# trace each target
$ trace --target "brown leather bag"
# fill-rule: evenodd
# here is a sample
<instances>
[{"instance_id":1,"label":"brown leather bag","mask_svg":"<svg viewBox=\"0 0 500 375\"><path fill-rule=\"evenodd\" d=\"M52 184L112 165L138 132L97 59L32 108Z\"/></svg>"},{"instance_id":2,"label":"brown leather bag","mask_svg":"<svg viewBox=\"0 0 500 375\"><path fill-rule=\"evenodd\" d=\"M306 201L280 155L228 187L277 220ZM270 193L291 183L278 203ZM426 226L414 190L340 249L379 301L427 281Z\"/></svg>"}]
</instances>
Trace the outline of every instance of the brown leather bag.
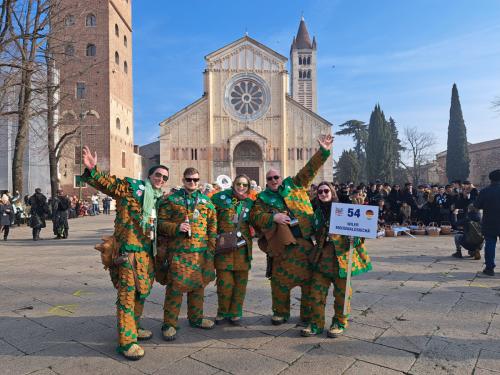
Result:
<instances>
[{"instance_id":1,"label":"brown leather bag","mask_svg":"<svg viewBox=\"0 0 500 375\"><path fill-rule=\"evenodd\" d=\"M225 254L230 252L236 249L237 247L238 238L237 236L237 232L225 232L227 233L222 233L217 236L216 247L215 253L218 254Z\"/></svg>"}]
</instances>

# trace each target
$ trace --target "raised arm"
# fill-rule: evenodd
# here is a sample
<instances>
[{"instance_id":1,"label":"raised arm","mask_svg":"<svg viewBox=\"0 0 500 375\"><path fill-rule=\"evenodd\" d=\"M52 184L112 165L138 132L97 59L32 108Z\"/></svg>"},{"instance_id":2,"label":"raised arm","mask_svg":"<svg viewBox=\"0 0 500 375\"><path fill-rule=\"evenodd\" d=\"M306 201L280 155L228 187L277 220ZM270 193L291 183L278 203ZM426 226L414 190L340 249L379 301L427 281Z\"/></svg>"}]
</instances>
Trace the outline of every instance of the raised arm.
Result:
<instances>
[{"instance_id":1,"label":"raised arm","mask_svg":"<svg viewBox=\"0 0 500 375\"><path fill-rule=\"evenodd\" d=\"M293 179L294 185L300 186L304 188L308 188L312 182L319 170L328 158L330 155L333 142L333 137L330 135L323 136L323 135L318 138L318 142L321 148L316 152L302 169L298 173Z\"/></svg>"},{"instance_id":2,"label":"raised arm","mask_svg":"<svg viewBox=\"0 0 500 375\"><path fill-rule=\"evenodd\" d=\"M97 168L97 153L92 154L88 146L83 146L83 163L86 168L82 178L85 182L92 186L96 189L112 197L117 198L124 196L128 194L129 186L128 182L120 179L115 176L109 175L108 173L102 172Z\"/></svg>"}]
</instances>

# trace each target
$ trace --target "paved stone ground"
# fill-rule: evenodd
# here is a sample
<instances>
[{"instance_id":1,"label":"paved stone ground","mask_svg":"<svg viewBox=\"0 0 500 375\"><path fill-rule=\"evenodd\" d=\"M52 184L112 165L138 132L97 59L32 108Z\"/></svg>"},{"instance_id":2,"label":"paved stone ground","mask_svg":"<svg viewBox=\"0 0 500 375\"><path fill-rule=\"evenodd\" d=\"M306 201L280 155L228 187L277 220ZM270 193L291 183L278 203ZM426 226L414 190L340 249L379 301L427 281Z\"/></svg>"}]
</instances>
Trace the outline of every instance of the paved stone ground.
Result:
<instances>
[{"instance_id":1,"label":"paved stone ground","mask_svg":"<svg viewBox=\"0 0 500 375\"><path fill-rule=\"evenodd\" d=\"M146 357L139 362L129 362L116 354L115 292L93 246L101 235L112 233L112 216L71 220L70 240L52 240L48 228L42 232L43 241L32 242L28 228L13 228L9 242L0 242L0 374L7 374L240 374L462 374L500 374L500 279L479 278L476 273L482 269L482 261L452 259L452 238L390 238L368 241L368 247L375 270L354 279L353 313L350 327L343 338L301 338L296 323L299 302L295 294L293 300L294 317L289 324L274 328L269 322L271 300L269 282L264 276L264 257L257 249L245 307L245 325L241 327L217 327L211 331L195 330L187 325L184 306L178 340L171 343L162 341L160 334L164 288L156 284L146 305L144 324L154 332L155 338L146 344ZM212 318L216 312L216 294L212 284L206 291L205 313ZM329 300L329 319L333 309Z\"/></svg>"}]
</instances>

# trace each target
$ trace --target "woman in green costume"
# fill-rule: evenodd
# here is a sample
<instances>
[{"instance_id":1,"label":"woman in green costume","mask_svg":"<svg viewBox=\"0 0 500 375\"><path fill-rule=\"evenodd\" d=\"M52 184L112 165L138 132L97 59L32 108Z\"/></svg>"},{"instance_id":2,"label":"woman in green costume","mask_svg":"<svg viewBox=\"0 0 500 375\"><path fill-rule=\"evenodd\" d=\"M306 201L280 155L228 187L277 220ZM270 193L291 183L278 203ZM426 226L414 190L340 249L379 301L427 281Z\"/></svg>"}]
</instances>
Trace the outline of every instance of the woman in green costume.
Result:
<instances>
[{"instance_id":1,"label":"woman in green costume","mask_svg":"<svg viewBox=\"0 0 500 375\"><path fill-rule=\"evenodd\" d=\"M219 237L230 232L236 234L237 242L236 248L223 252L216 251L215 262L217 277L218 310L215 322L218 324L227 319L233 324L237 325L241 322L243 304L245 296L252 256L252 237L250 231L250 211L254 202L248 196L250 185L250 178L245 175L238 175L234 181L232 188L217 193L212 197L217 213L218 233Z\"/></svg>"},{"instance_id":2,"label":"woman in green costume","mask_svg":"<svg viewBox=\"0 0 500 375\"><path fill-rule=\"evenodd\" d=\"M350 310L350 301L352 293L352 288L346 291L347 268L350 242L349 237L329 234L330 218L332 203L338 201L334 188L329 182L321 182L318 186L317 190L319 205L314 214L313 225L317 242L317 246L310 259L313 265L312 286L310 290L311 310L311 317L310 324L301 331L302 336L314 336L323 332L325 321L325 308L328 291L332 283L334 287L334 315L331 326L327 333L327 337L336 337L342 334L348 325L348 318ZM364 245L364 239L355 238L354 246L351 275L356 275L371 270L371 262ZM347 302L346 314L344 314L344 306Z\"/></svg>"}]
</instances>

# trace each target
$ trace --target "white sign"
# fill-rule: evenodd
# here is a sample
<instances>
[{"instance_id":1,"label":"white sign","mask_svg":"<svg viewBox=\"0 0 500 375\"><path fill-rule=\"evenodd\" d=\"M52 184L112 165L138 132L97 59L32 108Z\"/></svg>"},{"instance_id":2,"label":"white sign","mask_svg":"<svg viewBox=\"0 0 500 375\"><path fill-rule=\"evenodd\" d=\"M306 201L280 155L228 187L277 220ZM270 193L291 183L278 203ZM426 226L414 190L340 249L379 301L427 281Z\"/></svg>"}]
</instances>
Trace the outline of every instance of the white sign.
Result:
<instances>
[{"instance_id":1,"label":"white sign","mask_svg":"<svg viewBox=\"0 0 500 375\"><path fill-rule=\"evenodd\" d=\"M359 205L340 203L332 203L329 234L335 234L367 238L376 238L377 232L378 214L379 210L378 206Z\"/></svg>"}]
</instances>

